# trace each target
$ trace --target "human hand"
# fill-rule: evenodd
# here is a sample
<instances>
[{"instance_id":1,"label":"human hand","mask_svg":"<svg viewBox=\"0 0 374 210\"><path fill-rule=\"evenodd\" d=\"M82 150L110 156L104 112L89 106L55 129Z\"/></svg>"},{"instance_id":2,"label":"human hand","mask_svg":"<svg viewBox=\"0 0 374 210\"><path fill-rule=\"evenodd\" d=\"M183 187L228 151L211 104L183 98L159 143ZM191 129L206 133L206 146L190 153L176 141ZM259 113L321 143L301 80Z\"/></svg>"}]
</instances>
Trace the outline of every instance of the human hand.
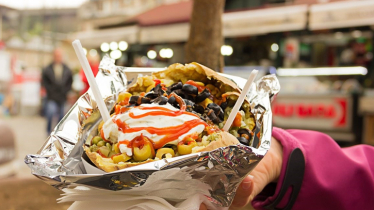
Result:
<instances>
[{"instance_id":1,"label":"human hand","mask_svg":"<svg viewBox=\"0 0 374 210\"><path fill-rule=\"evenodd\" d=\"M230 208L232 210L241 208L247 205L257 195L263 190L265 186L272 182L277 182L279 177L282 165L283 153L283 149L281 144L274 137L272 140L271 147L265 156L254 169L251 174L244 178L242 182L237 189L235 197L233 202ZM203 203L200 207L200 210L207 210L207 208Z\"/></svg>"}]
</instances>

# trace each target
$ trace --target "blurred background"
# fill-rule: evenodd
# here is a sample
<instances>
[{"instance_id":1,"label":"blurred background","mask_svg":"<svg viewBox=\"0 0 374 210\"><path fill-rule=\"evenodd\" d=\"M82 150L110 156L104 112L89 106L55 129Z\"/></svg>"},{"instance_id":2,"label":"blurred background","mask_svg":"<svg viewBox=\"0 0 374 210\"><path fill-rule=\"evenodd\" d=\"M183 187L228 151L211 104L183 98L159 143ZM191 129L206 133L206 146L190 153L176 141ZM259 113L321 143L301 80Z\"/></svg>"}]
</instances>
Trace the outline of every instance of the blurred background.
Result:
<instances>
[{"instance_id":1,"label":"blurred background","mask_svg":"<svg viewBox=\"0 0 374 210\"><path fill-rule=\"evenodd\" d=\"M107 53L119 65L131 67L165 67L175 62L183 63L195 60L224 73L246 78L253 69L259 69L261 75L276 74L281 82L281 91L273 103L274 125L279 127L317 130L329 134L343 147L362 143L374 145L374 67L373 57L374 37L374 0L221 0L217 1L201 0L198 11L191 0L0 0L0 190L0 201L6 209L41 209L44 205L51 209L66 209L70 204L55 204L60 192L34 178L23 161L26 154L37 153L48 136L47 126L48 110L48 87L45 81L49 79L48 68L54 69L56 82L60 83L66 77L66 83L60 85L69 86L59 107L65 114L87 88L87 84L71 44L73 40L80 39L94 72L97 71L99 60ZM200 46L209 50L218 50L213 59L201 60L196 49ZM218 11L219 18L208 17L211 11ZM57 117L50 119L53 127L59 121ZM41 194L27 199L30 192ZM206 28L213 28L210 34L202 30ZM198 38L199 32L209 38ZM18 197L26 198L20 201ZM218 60L211 64L211 60Z\"/></svg>"}]
</instances>

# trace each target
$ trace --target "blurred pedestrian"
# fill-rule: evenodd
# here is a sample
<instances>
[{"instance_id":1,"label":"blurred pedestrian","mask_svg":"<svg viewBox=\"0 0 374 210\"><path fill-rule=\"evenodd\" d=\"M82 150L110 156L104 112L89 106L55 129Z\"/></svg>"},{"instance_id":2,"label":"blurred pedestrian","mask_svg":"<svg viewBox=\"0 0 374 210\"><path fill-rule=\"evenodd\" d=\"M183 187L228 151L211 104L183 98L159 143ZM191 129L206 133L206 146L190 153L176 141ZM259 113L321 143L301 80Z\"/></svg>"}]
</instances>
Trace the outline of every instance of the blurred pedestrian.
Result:
<instances>
[{"instance_id":1,"label":"blurred pedestrian","mask_svg":"<svg viewBox=\"0 0 374 210\"><path fill-rule=\"evenodd\" d=\"M95 55L89 55L87 58L89 62L89 64L94 75L95 76L96 76L99 70L99 65L100 59L98 55L97 54ZM80 71L80 75L83 83L84 84L84 88L81 91L81 95L85 93L89 88L90 87L88 81L84 72L82 68Z\"/></svg>"},{"instance_id":2,"label":"blurred pedestrian","mask_svg":"<svg viewBox=\"0 0 374 210\"><path fill-rule=\"evenodd\" d=\"M43 69L42 76L42 84L46 90L47 96L46 94L47 100L45 106L45 115L47 119L47 131L48 135L50 134L54 117L58 117L58 121L60 121L64 115L64 105L66 101L68 92L71 90L72 82L72 73L70 69L64 64L62 60L63 56L63 52L59 49L55 49L53 53L53 62Z\"/></svg>"}]
</instances>

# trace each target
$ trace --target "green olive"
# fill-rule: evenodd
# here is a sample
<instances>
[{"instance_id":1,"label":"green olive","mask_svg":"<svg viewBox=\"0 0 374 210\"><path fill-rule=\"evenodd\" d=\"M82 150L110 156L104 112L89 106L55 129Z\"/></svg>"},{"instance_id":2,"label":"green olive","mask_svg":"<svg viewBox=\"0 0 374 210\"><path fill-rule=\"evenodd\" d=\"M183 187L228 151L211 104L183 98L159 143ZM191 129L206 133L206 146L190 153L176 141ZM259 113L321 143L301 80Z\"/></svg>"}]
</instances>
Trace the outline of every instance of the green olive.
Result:
<instances>
[{"instance_id":1,"label":"green olive","mask_svg":"<svg viewBox=\"0 0 374 210\"><path fill-rule=\"evenodd\" d=\"M134 150L133 159L138 162L147 160L149 158L153 158L154 150L151 146L150 144L146 144L140 149L139 147L135 147Z\"/></svg>"},{"instance_id":2,"label":"green olive","mask_svg":"<svg viewBox=\"0 0 374 210\"><path fill-rule=\"evenodd\" d=\"M105 142L102 140L98 142L97 145L99 147L105 146Z\"/></svg>"},{"instance_id":3,"label":"green olive","mask_svg":"<svg viewBox=\"0 0 374 210\"><path fill-rule=\"evenodd\" d=\"M92 144L96 144L96 146L98 142L104 140L99 136L95 136L94 138L93 136L92 143Z\"/></svg>"},{"instance_id":4,"label":"green olive","mask_svg":"<svg viewBox=\"0 0 374 210\"><path fill-rule=\"evenodd\" d=\"M178 143L177 148L179 154L182 155L191 154L192 152L192 148L196 146L197 146L197 144L195 140L190 140L188 141L182 141Z\"/></svg>"},{"instance_id":5,"label":"green olive","mask_svg":"<svg viewBox=\"0 0 374 210\"><path fill-rule=\"evenodd\" d=\"M170 154L173 158L175 155L174 150L170 148L161 148L157 150L156 157L160 159L161 159L165 158L166 154Z\"/></svg>"},{"instance_id":6,"label":"green olive","mask_svg":"<svg viewBox=\"0 0 374 210\"><path fill-rule=\"evenodd\" d=\"M91 147L90 145L90 150L91 152L95 152L99 149L96 145L92 145Z\"/></svg>"}]
</instances>

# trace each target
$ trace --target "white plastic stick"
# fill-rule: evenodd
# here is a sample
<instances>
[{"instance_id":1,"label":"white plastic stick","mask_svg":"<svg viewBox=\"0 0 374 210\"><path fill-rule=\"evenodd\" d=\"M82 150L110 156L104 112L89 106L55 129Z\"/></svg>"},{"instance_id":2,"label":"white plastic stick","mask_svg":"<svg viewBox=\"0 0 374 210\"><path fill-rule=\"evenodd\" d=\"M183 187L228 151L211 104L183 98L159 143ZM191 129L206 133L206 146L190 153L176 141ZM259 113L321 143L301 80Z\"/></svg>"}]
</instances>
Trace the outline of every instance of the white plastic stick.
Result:
<instances>
[{"instance_id":1,"label":"white plastic stick","mask_svg":"<svg viewBox=\"0 0 374 210\"><path fill-rule=\"evenodd\" d=\"M81 44L79 40L76 40L72 42L73 46L78 58L83 69L89 84L94 95L96 101L98 105L98 107L103 119L105 122L109 120L110 119L110 115L108 110L105 104L96 82L92 71L88 61L86 57Z\"/></svg>"},{"instance_id":2,"label":"white plastic stick","mask_svg":"<svg viewBox=\"0 0 374 210\"><path fill-rule=\"evenodd\" d=\"M249 89L253 82L255 78L258 73L258 70L253 70L248 78L246 83L243 89L234 106L223 128L224 131L228 132L241 106L244 100L247 93L248 93Z\"/></svg>"}]
</instances>

